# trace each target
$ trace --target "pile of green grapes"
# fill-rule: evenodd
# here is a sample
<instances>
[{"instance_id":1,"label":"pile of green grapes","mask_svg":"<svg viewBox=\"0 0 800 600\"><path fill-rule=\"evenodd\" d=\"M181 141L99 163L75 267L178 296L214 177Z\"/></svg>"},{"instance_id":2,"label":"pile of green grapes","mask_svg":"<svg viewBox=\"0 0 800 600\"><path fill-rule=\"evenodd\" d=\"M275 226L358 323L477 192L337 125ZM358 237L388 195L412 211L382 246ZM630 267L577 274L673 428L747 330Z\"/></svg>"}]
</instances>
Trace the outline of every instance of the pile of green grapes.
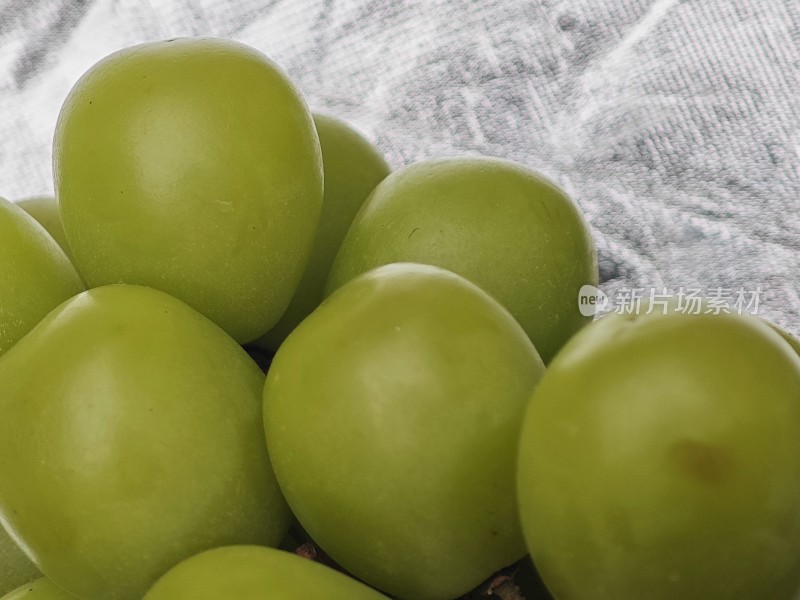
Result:
<instances>
[{"instance_id":1,"label":"pile of green grapes","mask_svg":"<svg viewBox=\"0 0 800 600\"><path fill-rule=\"evenodd\" d=\"M579 311L578 290L598 283L597 261L589 229L574 202L548 180L508 160L477 157L423 161L392 173L378 151L342 121L311 113L291 80L262 54L236 42L197 38L145 44L114 53L91 68L75 85L61 109L53 144L56 197L0 203L0 591L5 600L379 600L450 600L467 595L577 600L792 600L800 587L800 356L790 335L752 316L664 311L590 319Z\"/></svg>"}]
</instances>

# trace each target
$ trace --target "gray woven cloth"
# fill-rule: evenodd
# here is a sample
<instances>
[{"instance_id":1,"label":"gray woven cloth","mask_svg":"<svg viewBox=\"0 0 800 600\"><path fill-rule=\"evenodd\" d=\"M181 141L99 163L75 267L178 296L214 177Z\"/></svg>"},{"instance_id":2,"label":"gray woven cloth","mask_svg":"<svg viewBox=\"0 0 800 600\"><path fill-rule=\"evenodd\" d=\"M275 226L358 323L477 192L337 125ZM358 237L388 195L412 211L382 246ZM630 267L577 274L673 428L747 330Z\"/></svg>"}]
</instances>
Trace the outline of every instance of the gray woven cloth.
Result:
<instances>
[{"instance_id":1,"label":"gray woven cloth","mask_svg":"<svg viewBox=\"0 0 800 600\"><path fill-rule=\"evenodd\" d=\"M613 298L631 289L760 290L758 312L799 333L800 321L800 0L332 0L156 1L112 0L38 1L0 0L0 194L11 199L52 191L51 140L60 103L81 73L109 52L134 43L184 35L209 35L233 38L255 46L281 64L297 82L313 109L335 114L351 122L379 145L395 168L430 156L483 154L507 157L538 169L564 187L583 208L592 226L600 256L602 288Z\"/></svg>"}]
</instances>

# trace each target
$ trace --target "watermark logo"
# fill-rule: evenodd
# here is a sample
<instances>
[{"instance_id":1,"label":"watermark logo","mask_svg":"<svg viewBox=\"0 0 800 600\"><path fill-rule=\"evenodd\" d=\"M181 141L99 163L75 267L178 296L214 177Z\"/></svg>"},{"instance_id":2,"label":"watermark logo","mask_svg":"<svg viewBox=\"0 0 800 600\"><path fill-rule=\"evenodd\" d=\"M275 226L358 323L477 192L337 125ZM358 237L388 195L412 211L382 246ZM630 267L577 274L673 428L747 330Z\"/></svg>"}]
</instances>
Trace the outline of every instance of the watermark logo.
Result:
<instances>
[{"instance_id":1,"label":"watermark logo","mask_svg":"<svg viewBox=\"0 0 800 600\"><path fill-rule=\"evenodd\" d=\"M591 285L585 285L580 288L579 293L578 305L581 314L587 317L595 315L606 311L609 303L609 298L603 291L596 287Z\"/></svg>"},{"instance_id":2,"label":"watermark logo","mask_svg":"<svg viewBox=\"0 0 800 600\"><path fill-rule=\"evenodd\" d=\"M610 297L594 286L584 284L578 292L578 307L582 315L589 316L611 312L619 314L650 314L654 312L665 314L672 308L673 312L688 314L758 314L762 290L760 285L753 290L718 287L709 289L680 287L675 290L664 288L620 288Z\"/></svg>"}]
</instances>

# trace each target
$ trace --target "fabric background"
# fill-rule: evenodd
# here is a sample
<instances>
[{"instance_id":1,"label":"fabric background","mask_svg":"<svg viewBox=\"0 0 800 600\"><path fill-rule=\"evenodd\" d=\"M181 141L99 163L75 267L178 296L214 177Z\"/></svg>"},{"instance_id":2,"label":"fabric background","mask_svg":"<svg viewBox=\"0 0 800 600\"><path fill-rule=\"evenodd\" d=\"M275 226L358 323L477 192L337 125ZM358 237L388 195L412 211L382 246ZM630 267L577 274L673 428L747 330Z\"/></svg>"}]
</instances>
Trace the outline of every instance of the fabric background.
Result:
<instances>
[{"instance_id":1,"label":"fabric background","mask_svg":"<svg viewBox=\"0 0 800 600\"><path fill-rule=\"evenodd\" d=\"M52 192L51 145L56 116L68 89L89 66L112 51L139 42L186 35L210 35L233 38L257 47L283 66L296 81L313 109L344 117L377 143L394 167L436 156L478 153L506 157L538 169L564 187L582 207L591 223L599 252L603 290L612 295L625 286L762 288L760 313L800 334L800 0L246 0L232 3L219 0L105 0L43 1L0 0L0 194L10 199Z\"/></svg>"}]
</instances>

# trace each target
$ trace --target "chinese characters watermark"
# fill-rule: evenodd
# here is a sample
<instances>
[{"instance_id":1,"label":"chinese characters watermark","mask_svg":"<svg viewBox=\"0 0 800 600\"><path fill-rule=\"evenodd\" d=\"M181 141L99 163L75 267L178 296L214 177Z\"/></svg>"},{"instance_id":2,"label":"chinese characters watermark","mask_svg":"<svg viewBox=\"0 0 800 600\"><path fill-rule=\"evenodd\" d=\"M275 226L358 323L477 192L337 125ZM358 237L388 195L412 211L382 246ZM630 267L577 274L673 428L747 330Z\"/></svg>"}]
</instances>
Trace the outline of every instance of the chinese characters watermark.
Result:
<instances>
[{"instance_id":1,"label":"chinese characters watermark","mask_svg":"<svg viewBox=\"0 0 800 600\"><path fill-rule=\"evenodd\" d=\"M681 287L671 291L666 288L620 288L611 297L592 285L585 285L579 291L578 304L581 315L588 316L611 312L619 314L650 314L654 312L665 314L670 311L687 314L758 314L761 291L760 285L754 289L718 287L706 289L694 287Z\"/></svg>"}]
</instances>

